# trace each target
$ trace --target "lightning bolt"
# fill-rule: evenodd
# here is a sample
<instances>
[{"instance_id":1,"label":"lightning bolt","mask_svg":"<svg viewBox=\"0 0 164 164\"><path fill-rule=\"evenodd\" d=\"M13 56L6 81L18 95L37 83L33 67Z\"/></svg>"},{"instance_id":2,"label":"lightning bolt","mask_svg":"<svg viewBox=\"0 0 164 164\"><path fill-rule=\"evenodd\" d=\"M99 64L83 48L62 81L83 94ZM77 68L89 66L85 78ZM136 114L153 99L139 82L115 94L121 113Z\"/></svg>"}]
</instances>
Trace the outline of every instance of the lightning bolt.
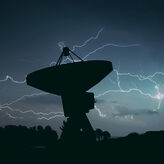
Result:
<instances>
[{"instance_id":1,"label":"lightning bolt","mask_svg":"<svg viewBox=\"0 0 164 164\"><path fill-rule=\"evenodd\" d=\"M8 75L4 78L6 79L1 79L0 82L7 82L5 81L10 80L14 83L18 84L22 84L26 82L26 80L22 81L17 81L13 79L14 78Z\"/></svg>"},{"instance_id":2,"label":"lightning bolt","mask_svg":"<svg viewBox=\"0 0 164 164\"><path fill-rule=\"evenodd\" d=\"M144 76L134 74L128 73L121 73L117 71L119 70L114 69L114 70L118 76L126 76L135 77L139 79L137 80L143 81L148 80L156 85L158 85L157 82L156 83L153 79L156 75L160 74L164 75L164 73L160 72L157 72L152 75L146 77Z\"/></svg>"},{"instance_id":3,"label":"lightning bolt","mask_svg":"<svg viewBox=\"0 0 164 164\"><path fill-rule=\"evenodd\" d=\"M85 41L83 41L85 42L80 45L73 45L72 51L75 51L76 48L81 48L87 45L90 41L95 40L97 40L98 39L100 34L103 30L103 28L101 28L97 33L95 37L93 36L92 36L88 39Z\"/></svg>"},{"instance_id":4,"label":"lightning bolt","mask_svg":"<svg viewBox=\"0 0 164 164\"><path fill-rule=\"evenodd\" d=\"M52 112L46 113L40 112L36 112L32 110L27 110L23 111L19 109L13 109L12 107L8 106L2 106L1 105L0 110L6 109L6 108L13 112L18 112L22 114L30 113L39 118L36 118L40 120L45 118L45 119L49 120L59 116L59 117L63 117L64 116L63 112L58 111L60 112ZM23 117L16 117L11 115L10 113L6 113L10 118L17 119L23 119ZM42 115L42 117L39 116Z\"/></svg>"},{"instance_id":5,"label":"lightning bolt","mask_svg":"<svg viewBox=\"0 0 164 164\"><path fill-rule=\"evenodd\" d=\"M13 112L18 112L22 114L31 113L34 115L41 115L45 116L54 115L56 116L52 116L49 118L54 118L60 115L60 118L62 114L63 116L63 112L52 112L46 113L40 112L36 112L32 110L27 110L23 111L19 109L14 109L10 106L22 100L27 97L31 97L43 95L47 95L49 93L34 93L29 95L24 95L11 102L4 104L0 105L0 110L8 108L6 109L8 109ZM15 117L8 113L7 115L11 118L15 119L19 118L22 119L22 117ZM43 118L45 118L44 116Z\"/></svg>"},{"instance_id":6,"label":"lightning bolt","mask_svg":"<svg viewBox=\"0 0 164 164\"><path fill-rule=\"evenodd\" d=\"M95 53L100 50L110 46L115 47L124 48L133 47L140 46L140 44L134 44L124 45L111 43L107 43L103 45L90 52L82 58L84 60L90 56L91 55ZM76 48L81 48L87 45L90 41L95 40L97 40L98 39L100 35L103 30L103 28L101 28L97 33L95 37L93 36L88 39L85 41L80 45L73 45L73 49L72 47L71 51L75 51ZM58 45L61 51L62 51L63 47L65 47L66 46L64 41L60 41L62 42L58 42ZM63 64L64 63L68 61L71 61L72 63L72 59L71 59L68 57L67 56L65 60L63 60ZM57 63L53 61L53 62L50 63L50 67L51 66L54 64L55 64ZM75 62L80 60L74 60Z\"/></svg>"},{"instance_id":7,"label":"lightning bolt","mask_svg":"<svg viewBox=\"0 0 164 164\"><path fill-rule=\"evenodd\" d=\"M94 97L98 98L107 94L112 93L129 93L134 92L134 91L139 93L144 96L146 96L150 98L158 101L158 105L156 110L155 108L154 111L161 108L160 107L162 101L164 97L164 94L159 91L159 88L157 84L153 79L157 74L161 74L163 75L164 73L160 72L157 72L152 75L146 77L142 77L138 75L134 75L130 73L119 73L119 71L115 69L114 68L114 72L116 72L117 78L117 82L118 90L111 90L111 89L99 94L96 96ZM146 93L141 90L137 88L131 88L127 90L122 89L121 85L120 76L126 76L139 78L137 79L141 81L146 80L148 80L154 84L155 84L154 88L156 89L156 93L157 94L153 95L149 93Z\"/></svg>"},{"instance_id":8,"label":"lightning bolt","mask_svg":"<svg viewBox=\"0 0 164 164\"><path fill-rule=\"evenodd\" d=\"M15 100L14 100L11 102L0 105L0 107L9 106L14 104L18 102L27 97L31 97L43 95L47 95L49 93L40 92L42 93L35 93L28 95L24 95L20 97Z\"/></svg>"},{"instance_id":9,"label":"lightning bolt","mask_svg":"<svg viewBox=\"0 0 164 164\"><path fill-rule=\"evenodd\" d=\"M112 47L126 48L131 47L140 46L140 44L135 44L123 45L110 43L106 43L108 44L105 44L90 52L85 56L83 58L84 61L86 58L100 50L106 48L104 47L114 46Z\"/></svg>"},{"instance_id":10,"label":"lightning bolt","mask_svg":"<svg viewBox=\"0 0 164 164\"><path fill-rule=\"evenodd\" d=\"M106 115L102 113L100 109L99 109L95 104L94 109L96 109L100 117L106 117Z\"/></svg>"},{"instance_id":11,"label":"lightning bolt","mask_svg":"<svg viewBox=\"0 0 164 164\"><path fill-rule=\"evenodd\" d=\"M110 81L118 86L118 89L114 90L106 90L106 91L95 96L97 98L110 93L124 93L128 94L132 92L137 92L142 95L158 101L158 104L157 109L159 109L164 96L164 94L160 92L158 83L153 79L156 75L164 75L164 73L162 72L156 72L153 74L146 77L145 76L137 75L129 73L120 73L119 70L114 69L114 73L115 72L117 77L117 81L115 82L110 79ZM125 90L121 87L120 76L134 77L141 81L148 80L153 83L156 90L156 94L155 95L149 94L151 93L146 93L141 90L137 88L131 88L127 90ZM43 120L41 119L49 120L53 119L57 117L64 117L63 112L51 112L49 113L35 112L32 110L23 111L16 109L16 110L10 107L12 105L20 101L26 97L37 96L44 94L48 94L46 93L36 93L29 95L25 95L9 103L8 103L1 105L0 106L0 110L6 108L10 109L12 111L17 111L23 114L28 113L32 113L35 115L41 115L43 116L36 119ZM132 44L124 45L112 43L107 43L103 45L90 52L83 57L83 61L84 60L90 56L98 51L110 46L114 47L123 48L133 47L140 46L140 44ZM103 28L101 28L97 33L95 36L92 36L81 44L82 45L73 45L72 51L74 51L78 48L81 48L87 45L90 41L98 39L100 35L103 30ZM25 79L24 81L17 81L12 78L12 77L7 75L5 79L1 80L0 81L0 82L4 82L8 80L9 79L13 82L18 84L22 84L25 83ZM100 117L106 117L106 115L102 113L100 109L95 105L95 108L99 114ZM65 42L63 41L61 42L59 42L58 45L62 52L63 47L65 47ZM9 117L15 119L17 118L15 117L10 114L8 114ZM68 61L67 60L71 61L71 59L67 58L66 59L64 62ZM49 64L52 65L57 62L55 62L54 61ZM54 116L52 116L50 115L54 114ZM50 117L46 117L46 116L50 116Z\"/></svg>"},{"instance_id":12,"label":"lightning bolt","mask_svg":"<svg viewBox=\"0 0 164 164\"><path fill-rule=\"evenodd\" d=\"M103 28L102 28L97 32L96 36L92 36L85 41L80 45L73 45L73 49L72 47L71 51L75 51L76 48L81 48L87 45L90 41L95 40L97 40L99 38L100 34L103 30ZM61 51L62 51L65 46L66 48L65 41L61 41L57 43L59 44L58 45ZM54 61L53 60L50 64L50 66L52 66L57 63ZM66 62L67 60L72 61L69 57L65 57L67 58L62 62Z\"/></svg>"},{"instance_id":13,"label":"lightning bolt","mask_svg":"<svg viewBox=\"0 0 164 164\"><path fill-rule=\"evenodd\" d=\"M47 120L48 120L48 121L57 117L64 117L64 116L63 112L62 114L57 114L54 116L48 117L50 118L44 117L40 117L36 119L40 120L44 120L42 119Z\"/></svg>"},{"instance_id":14,"label":"lightning bolt","mask_svg":"<svg viewBox=\"0 0 164 164\"><path fill-rule=\"evenodd\" d=\"M13 116L9 113L6 113L6 115L13 119L23 119L23 117L17 117Z\"/></svg>"}]
</instances>

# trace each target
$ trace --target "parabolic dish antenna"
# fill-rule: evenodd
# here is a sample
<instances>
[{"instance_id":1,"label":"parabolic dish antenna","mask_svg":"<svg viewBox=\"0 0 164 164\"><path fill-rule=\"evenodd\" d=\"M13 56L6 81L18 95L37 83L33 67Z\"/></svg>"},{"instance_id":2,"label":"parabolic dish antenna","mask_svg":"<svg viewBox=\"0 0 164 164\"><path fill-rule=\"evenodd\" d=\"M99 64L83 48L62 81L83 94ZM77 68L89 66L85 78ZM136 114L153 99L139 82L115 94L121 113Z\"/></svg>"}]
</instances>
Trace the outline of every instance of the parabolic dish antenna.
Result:
<instances>
[{"instance_id":1,"label":"parabolic dish antenna","mask_svg":"<svg viewBox=\"0 0 164 164\"><path fill-rule=\"evenodd\" d=\"M113 68L111 61L100 60L96 60L84 61L67 47L63 47L63 51L58 60L56 65L38 70L27 75L26 80L27 84L38 89L54 94L62 96L62 100L63 106L65 116L70 118L69 120L74 121L76 125L76 129L82 129L88 131L93 131L89 121L86 116L86 114L89 110L94 108L94 94L87 91L98 83L111 72L112 72ZM72 60L72 63L62 64L61 63L64 56L70 57L70 60ZM76 56L80 61L75 62L72 55Z\"/></svg>"},{"instance_id":2,"label":"parabolic dish antenna","mask_svg":"<svg viewBox=\"0 0 164 164\"><path fill-rule=\"evenodd\" d=\"M94 60L90 61L87 61L77 62L59 65L54 66L45 68L28 74L26 80L27 80L27 84L41 90L51 93L59 95L61 95L73 93L78 93L85 92L101 81L101 80L113 70L112 65L112 63L108 61L98 60Z\"/></svg>"}]
</instances>

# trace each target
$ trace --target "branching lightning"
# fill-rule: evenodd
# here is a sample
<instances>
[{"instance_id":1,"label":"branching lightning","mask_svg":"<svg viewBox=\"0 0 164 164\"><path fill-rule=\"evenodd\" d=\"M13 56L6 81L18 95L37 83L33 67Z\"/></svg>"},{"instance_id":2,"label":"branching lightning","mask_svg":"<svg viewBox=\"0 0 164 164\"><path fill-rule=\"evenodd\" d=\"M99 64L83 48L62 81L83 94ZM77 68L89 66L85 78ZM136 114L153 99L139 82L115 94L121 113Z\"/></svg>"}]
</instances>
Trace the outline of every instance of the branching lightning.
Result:
<instances>
[{"instance_id":1,"label":"branching lightning","mask_svg":"<svg viewBox=\"0 0 164 164\"><path fill-rule=\"evenodd\" d=\"M79 45L73 45L72 51L75 51L76 48L81 48L87 45L87 43L88 43L93 40L97 40L98 39L100 34L103 30L103 28L101 28L98 32L95 37L93 36L90 37L90 38L85 41L84 42L83 44Z\"/></svg>"},{"instance_id":2,"label":"branching lightning","mask_svg":"<svg viewBox=\"0 0 164 164\"><path fill-rule=\"evenodd\" d=\"M71 51L75 51L76 48L81 48L87 45L90 41L95 40L97 40L98 39L100 34L103 30L103 28L102 28L97 32L96 36L92 36L81 44L82 45L73 45L73 49L72 47ZM67 47L66 46L64 41L60 41L59 43L58 41L58 45L61 51L63 50L63 47ZM66 57L66 58L63 62L69 61L68 60L72 62L72 61L69 57ZM50 64L51 67L53 64L56 64L55 60L54 62L53 60Z\"/></svg>"},{"instance_id":3,"label":"branching lightning","mask_svg":"<svg viewBox=\"0 0 164 164\"><path fill-rule=\"evenodd\" d=\"M107 90L106 91L95 96L97 98L98 98L107 94L112 93L123 93L128 94L132 92L136 92L142 95L150 98L158 102L157 109L154 110L160 109L161 103L164 97L164 93L161 93L159 89L159 85L154 79L155 76L160 75L164 75L164 73L162 72L155 72L154 74L144 77L146 76L137 75L129 73L120 73L119 70L113 69L116 74L117 79L116 82L110 79L110 82L117 85L119 89L113 90L115 89ZM21 97L11 102L4 104L0 105L0 110L2 110L6 108L13 112L19 112L23 114L30 113L39 117L36 118L39 120L49 120L53 119L57 117L64 117L63 112L48 112L50 113L37 112L30 110L23 111L19 109L14 109L10 106L22 100L26 97L30 97L42 95L46 95L48 93L33 93L35 94L28 95L24 95ZM136 78L141 81L143 81L147 80L151 82L153 84L156 91L154 95L150 93L146 93L137 87L126 90L121 87L121 83L120 78L122 76L131 77ZM90 56L98 51L110 46L114 47L125 48L140 46L140 44L132 44L124 45L112 43L107 43L103 45L90 52L83 57L83 61L84 60ZM74 51L78 48L81 48L87 45L90 41L98 39L100 35L103 30L103 28L101 28L97 33L95 36L92 36L81 44L82 45L73 45L72 49L70 50ZM21 84L25 83L26 80L22 81L17 81L12 78L12 77L7 75L5 79L0 80L0 82L6 82L7 80L11 80L12 82L17 84ZM100 109L95 105L95 108L99 114L100 117L106 117L106 115L102 113ZM58 45L62 52L63 47L65 47L65 42L63 41L58 43ZM14 116L9 113L6 113L10 118L16 119L19 117ZM52 65L56 63L56 61L55 63L54 61L49 64ZM65 61L64 62L68 60L72 60L67 57Z\"/></svg>"},{"instance_id":4,"label":"branching lightning","mask_svg":"<svg viewBox=\"0 0 164 164\"><path fill-rule=\"evenodd\" d=\"M157 109L153 109L155 110L160 109L160 106L162 101L164 97L164 93L161 93L159 90L159 88L157 84L153 79L153 77L154 77L158 74L162 74L163 76L163 73L162 72L158 72L157 74L157 72L152 75L146 77L142 77L138 75L134 75L130 73L120 73L115 69L114 68L114 72L116 72L117 78L117 82L118 90L108 90L104 92L99 94L96 96L94 97L98 98L107 94L112 93L129 93L134 92L134 91L139 93L144 96L146 96L159 102L158 103ZM154 84L155 84L156 93L157 94L153 95L149 93L145 93L141 90L137 88L131 88L127 90L122 89L120 82L120 78L119 77L122 76L126 76L139 78L137 79L141 81L146 80L148 80Z\"/></svg>"},{"instance_id":5,"label":"branching lightning","mask_svg":"<svg viewBox=\"0 0 164 164\"><path fill-rule=\"evenodd\" d=\"M54 118L60 115L61 117L63 114L63 112L52 112L46 113L40 112L36 112L32 110L27 110L23 111L19 109L14 109L10 106L22 100L27 97L31 97L43 95L47 95L49 93L34 93L30 95L24 95L11 102L4 104L0 105L0 110L6 109L6 108L13 112L18 112L22 114L31 113L34 115L37 115L35 116L40 115L44 116L55 115L50 117L51 118L55 117ZM18 117L12 116L12 115L8 113L7 115L11 118L16 118L14 119L19 118L23 119L22 118L24 117Z\"/></svg>"},{"instance_id":6,"label":"branching lightning","mask_svg":"<svg viewBox=\"0 0 164 164\"><path fill-rule=\"evenodd\" d=\"M100 50L110 46L114 47L125 48L140 46L140 44L134 44L124 45L111 43L107 43L103 45L90 52L82 58L84 60L91 55L95 53ZM92 36L83 43L80 45L73 45L73 49L72 47L71 51L75 51L76 48L81 48L87 45L90 41L95 40L97 40L98 39L100 35L103 30L103 28L102 28L97 32L96 36ZM63 47L65 47L66 46L64 41L60 41L62 42L58 42L58 45L61 51L62 51ZM72 63L72 59L71 59L68 57L67 56L65 60L63 60L64 64L66 61L71 61ZM50 63L50 67L51 66L54 64L55 64L57 63L53 61L53 62ZM77 61L79 60L74 60Z\"/></svg>"},{"instance_id":7,"label":"branching lightning","mask_svg":"<svg viewBox=\"0 0 164 164\"><path fill-rule=\"evenodd\" d=\"M95 111L96 109L100 117L106 117L106 115L102 113L100 109L95 105L94 107Z\"/></svg>"}]
</instances>

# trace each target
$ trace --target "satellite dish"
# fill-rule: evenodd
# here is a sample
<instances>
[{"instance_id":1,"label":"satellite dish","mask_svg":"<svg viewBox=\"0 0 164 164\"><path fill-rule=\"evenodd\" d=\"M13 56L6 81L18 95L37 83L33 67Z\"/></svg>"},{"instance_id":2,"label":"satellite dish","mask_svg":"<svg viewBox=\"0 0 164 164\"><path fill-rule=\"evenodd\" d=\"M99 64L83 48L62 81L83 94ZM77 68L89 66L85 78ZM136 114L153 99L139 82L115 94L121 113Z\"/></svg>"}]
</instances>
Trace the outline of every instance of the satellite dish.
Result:
<instances>
[{"instance_id":1,"label":"satellite dish","mask_svg":"<svg viewBox=\"0 0 164 164\"><path fill-rule=\"evenodd\" d=\"M96 60L84 61L67 47L64 47L62 53L59 58L55 66L44 68L31 73L26 76L26 80L27 84L38 89L54 94L62 96L62 100L63 106L65 116L70 118L79 129L84 128L85 131L89 130L93 132L93 129L86 115L89 111L89 110L94 108L94 93L86 92L98 83L111 72L112 72L113 68L111 61L100 60ZM72 63L62 64L62 60L64 56L71 57ZM72 55L73 55L81 61L75 62Z\"/></svg>"},{"instance_id":2,"label":"satellite dish","mask_svg":"<svg viewBox=\"0 0 164 164\"><path fill-rule=\"evenodd\" d=\"M95 60L91 61L87 61L77 62L59 65L54 66L45 68L31 73L27 75L26 82L27 80L27 84L38 89L54 94L61 95L72 93L78 93L85 92L101 81L101 80L113 70L112 65L112 63L108 61L98 60L93 61Z\"/></svg>"}]
</instances>

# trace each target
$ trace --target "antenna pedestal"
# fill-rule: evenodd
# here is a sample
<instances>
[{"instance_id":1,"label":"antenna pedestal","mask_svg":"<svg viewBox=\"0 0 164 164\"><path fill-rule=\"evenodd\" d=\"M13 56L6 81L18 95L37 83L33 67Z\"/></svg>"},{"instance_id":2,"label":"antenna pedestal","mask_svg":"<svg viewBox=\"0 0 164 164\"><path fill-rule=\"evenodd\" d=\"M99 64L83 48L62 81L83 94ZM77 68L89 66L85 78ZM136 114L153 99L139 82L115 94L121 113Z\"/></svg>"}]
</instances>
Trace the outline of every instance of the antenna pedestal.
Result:
<instances>
[{"instance_id":1,"label":"antenna pedestal","mask_svg":"<svg viewBox=\"0 0 164 164\"><path fill-rule=\"evenodd\" d=\"M94 108L94 93L89 92L85 92L83 93L73 93L62 95L62 101L64 112L65 117L77 116L77 117L82 114L88 113L89 111L90 110Z\"/></svg>"},{"instance_id":2,"label":"antenna pedestal","mask_svg":"<svg viewBox=\"0 0 164 164\"><path fill-rule=\"evenodd\" d=\"M93 142L94 135L94 131L86 115L89 111L90 110L94 108L94 93L89 92L85 92L83 93L76 93L69 95L62 95L62 100L65 117L68 117L67 122L68 123L65 123L63 130L63 137L68 138L73 137L71 136L76 136L77 139L82 137L84 139L91 139ZM72 134L73 132L73 135ZM69 136L70 134L70 137Z\"/></svg>"}]
</instances>

